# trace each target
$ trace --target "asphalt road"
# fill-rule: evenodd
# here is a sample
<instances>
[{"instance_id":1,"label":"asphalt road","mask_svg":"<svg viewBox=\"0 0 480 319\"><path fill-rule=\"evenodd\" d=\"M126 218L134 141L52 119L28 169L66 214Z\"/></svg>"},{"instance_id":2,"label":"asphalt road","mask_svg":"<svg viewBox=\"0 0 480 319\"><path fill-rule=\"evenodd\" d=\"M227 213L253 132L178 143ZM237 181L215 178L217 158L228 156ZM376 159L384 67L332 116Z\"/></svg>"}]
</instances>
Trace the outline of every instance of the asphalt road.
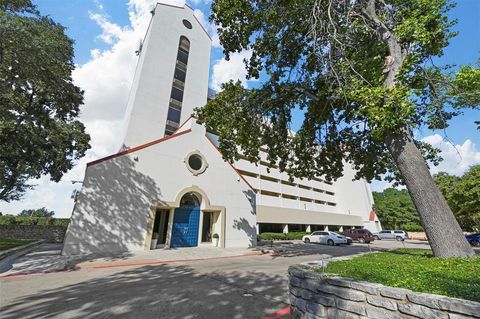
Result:
<instances>
[{"instance_id":1,"label":"asphalt road","mask_svg":"<svg viewBox=\"0 0 480 319\"><path fill-rule=\"evenodd\" d=\"M105 268L11 277L0 279L0 319L17 318L239 318L265 318L288 305L287 292L287 270L289 265L341 256L356 254L365 251L397 247L403 247L402 243L381 241L369 248L365 245L358 245L335 247L298 243L275 245L273 254L269 255L241 257L199 261L184 262L180 264L171 264ZM423 243L406 243L407 247L412 245L419 248L429 248Z\"/></svg>"}]
</instances>

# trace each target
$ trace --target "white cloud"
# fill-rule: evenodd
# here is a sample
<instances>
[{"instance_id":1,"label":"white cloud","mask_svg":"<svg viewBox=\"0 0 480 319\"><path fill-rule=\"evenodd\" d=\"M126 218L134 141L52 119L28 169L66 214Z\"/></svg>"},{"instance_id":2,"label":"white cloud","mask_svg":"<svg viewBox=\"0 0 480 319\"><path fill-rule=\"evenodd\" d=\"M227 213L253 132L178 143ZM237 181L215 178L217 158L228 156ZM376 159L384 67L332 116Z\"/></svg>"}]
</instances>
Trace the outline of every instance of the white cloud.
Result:
<instances>
[{"instance_id":1,"label":"white cloud","mask_svg":"<svg viewBox=\"0 0 480 319\"><path fill-rule=\"evenodd\" d=\"M220 43L219 36L217 32L217 29L215 24L208 21L208 19L202 11L198 9L194 9L194 14L200 23L205 29L210 36L212 40L212 47L214 48L218 48L222 49L223 48Z\"/></svg>"},{"instance_id":2,"label":"white cloud","mask_svg":"<svg viewBox=\"0 0 480 319\"><path fill-rule=\"evenodd\" d=\"M103 41L112 45L108 50L102 50L95 48L90 51L91 59L83 65L77 65L72 75L75 83L85 91L85 103L81 108L81 119L91 137L91 143L92 147L73 169L66 174L59 183L52 182L45 176L30 183L38 186L33 190L28 192L23 200L11 203L0 202L0 211L6 213L17 213L24 209L44 207L55 211L57 217L69 217L72 211L73 203L71 196L74 189L80 189L80 184L72 184L71 181L78 181L83 179L86 163L113 153L118 150L121 142L118 138L122 125L125 109L137 59L134 53L139 40L143 38L151 17L150 11L155 1L149 0L130 0L128 8L130 24L124 27L110 21L107 15L103 13L103 9L100 2L96 2L97 7L102 13L89 13L89 17L100 26L102 32L98 37ZM183 5L184 1L168 1L168 4Z\"/></svg>"},{"instance_id":3,"label":"white cloud","mask_svg":"<svg viewBox=\"0 0 480 319\"><path fill-rule=\"evenodd\" d=\"M432 175L442 171L452 175L462 176L472 165L480 164L480 150L478 150L475 144L469 139L465 140L462 144L453 144L447 141L439 134L435 134L422 138L422 141L430 144L440 150L440 156L444 159L438 166L430 165L430 171ZM392 187L391 183L384 181L373 181L371 187L373 191L378 191L380 192L387 188Z\"/></svg>"},{"instance_id":4,"label":"white cloud","mask_svg":"<svg viewBox=\"0 0 480 319\"><path fill-rule=\"evenodd\" d=\"M243 51L239 53L234 53L230 55L230 60L227 61L225 58L216 61L212 68L211 87L215 90L220 90L221 84L227 82L231 80L240 80L243 86L246 87L248 86L246 77L247 73L245 68L244 59L249 59L251 56L251 51Z\"/></svg>"},{"instance_id":5,"label":"white cloud","mask_svg":"<svg viewBox=\"0 0 480 319\"><path fill-rule=\"evenodd\" d=\"M422 139L422 140L441 150L440 154L443 160L437 167L431 165L430 171L434 174L442 171L450 174L459 176L466 172L470 166L480 164L480 150L478 150L475 144L469 139L465 140L463 144L458 144L454 145L446 140L439 134L433 134Z\"/></svg>"}]
</instances>

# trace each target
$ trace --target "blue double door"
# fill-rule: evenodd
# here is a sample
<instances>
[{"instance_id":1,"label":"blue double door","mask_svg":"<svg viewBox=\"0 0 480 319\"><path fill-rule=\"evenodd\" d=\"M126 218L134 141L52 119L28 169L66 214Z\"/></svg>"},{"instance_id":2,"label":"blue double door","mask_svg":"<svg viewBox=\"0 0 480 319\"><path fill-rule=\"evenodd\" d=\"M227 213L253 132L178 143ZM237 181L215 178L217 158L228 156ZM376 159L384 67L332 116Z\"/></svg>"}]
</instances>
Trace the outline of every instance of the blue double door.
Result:
<instances>
[{"instance_id":1,"label":"blue double door","mask_svg":"<svg viewBox=\"0 0 480 319\"><path fill-rule=\"evenodd\" d=\"M177 247L193 247L198 245L199 224L200 214L200 207L196 206L182 206L182 207L175 209L173 221L171 243L170 247L174 248Z\"/></svg>"}]
</instances>

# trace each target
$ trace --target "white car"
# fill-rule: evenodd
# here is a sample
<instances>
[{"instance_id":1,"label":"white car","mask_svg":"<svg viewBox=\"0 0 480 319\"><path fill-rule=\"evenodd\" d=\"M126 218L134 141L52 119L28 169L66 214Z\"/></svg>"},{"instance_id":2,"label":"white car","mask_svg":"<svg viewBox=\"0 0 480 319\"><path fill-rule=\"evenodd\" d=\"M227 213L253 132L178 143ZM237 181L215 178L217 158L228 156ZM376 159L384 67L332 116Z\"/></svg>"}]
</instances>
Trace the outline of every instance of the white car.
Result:
<instances>
[{"instance_id":1,"label":"white car","mask_svg":"<svg viewBox=\"0 0 480 319\"><path fill-rule=\"evenodd\" d=\"M302 240L306 243L317 243L330 245L330 246L342 244L348 244L348 241L346 236L340 235L334 232L328 231L315 231L309 235L303 236Z\"/></svg>"}]
</instances>

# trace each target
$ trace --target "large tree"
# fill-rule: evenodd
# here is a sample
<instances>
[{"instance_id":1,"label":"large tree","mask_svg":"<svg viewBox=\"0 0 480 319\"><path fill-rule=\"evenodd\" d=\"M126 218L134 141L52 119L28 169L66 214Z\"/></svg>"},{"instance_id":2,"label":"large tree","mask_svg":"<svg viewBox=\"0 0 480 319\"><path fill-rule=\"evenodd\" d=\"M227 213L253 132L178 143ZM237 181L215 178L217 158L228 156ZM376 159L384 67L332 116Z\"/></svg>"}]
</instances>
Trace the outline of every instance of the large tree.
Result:
<instances>
[{"instance_id":1,"label":"large tree","mask_svg":"<svg viewBox=\"0 0 480 319\"><path fill-rule=\"evenodd\" d=\"M71 169L75 161L84 155L89 146L89 135L85 133L84 126L77 118L79 114L79 108L83 100L83 92L73 84L71 74L74 68L73 57L73 41L66 36L64 28L48 17L41 16L30 0L0 0L0 200L8 201L20 199L27 189L34 187L28 181L33 178L37 178L48 173L53 181L59 181L64 173Z\"/></svg>"},{"instance_id":2,"label":"large tree","mask_svg":"<svg viewBox=\"0 0 480 319\"><path fill-rule=\"evenodd\" d=\"M342 175L342 161L350 162L357 171L357 178L363 177L368 180L395 177L407 186L436 256L445 257L459 257L472 256L473 252L445 200L432 179L426 160L436 160L436 152L432 147L415 140L412 131L419 127L446 128L449 120L464 107L478 107L480 96L478 87L470 82L479 83L480 71L471 65L456 70L434 66L432 59L441 55L450 38L456 34L450 30L453 24L445 15L452 6L445 0L303 0L288 1L267 0L213 0L211 18L218 26L218 32L227 60L231 53L249 49L252 58L245 60L248 77L263 77L259 88L246 90L238 83L231 82L224 85L221 93L198 112L199 119L220 136L220 147L227 160L237 159L240 151L254 161L259 160L259 147L265 147L270 161L294 176L307 177L318 174L333 180ZM290 129L292 111L299 108L306 114L301 128L293 135Z\"/></svg>"}]
</instances>

